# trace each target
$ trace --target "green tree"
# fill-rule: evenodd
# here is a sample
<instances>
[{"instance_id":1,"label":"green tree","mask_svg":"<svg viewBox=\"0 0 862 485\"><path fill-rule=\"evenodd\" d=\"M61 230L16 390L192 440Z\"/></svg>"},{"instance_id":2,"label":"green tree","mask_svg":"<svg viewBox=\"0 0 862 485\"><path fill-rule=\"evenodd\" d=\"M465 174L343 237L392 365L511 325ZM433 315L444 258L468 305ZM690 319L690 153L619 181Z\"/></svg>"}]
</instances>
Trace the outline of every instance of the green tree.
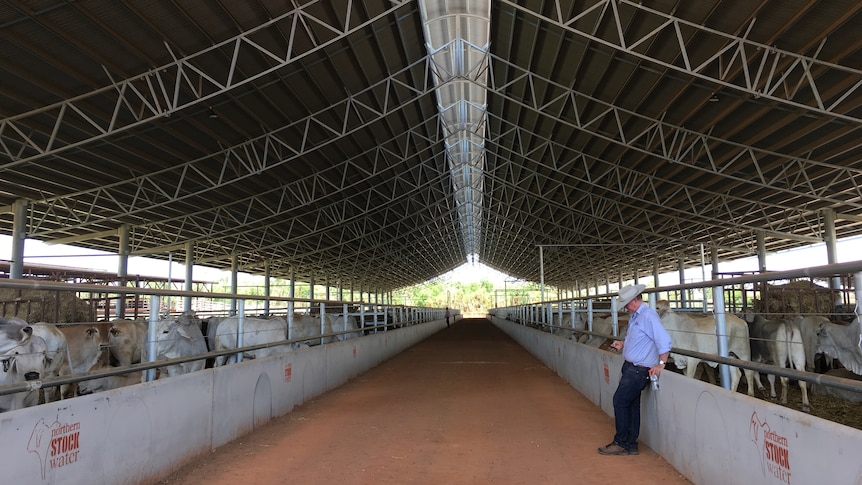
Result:
<instances>
[{"instance_id":1,"label":"green tree","mask_svg":"<svg viewBox=\"0 0 862 485\"><path fill-rule=\"evenodd\" d=\"M495 303L495 293L502 294L502 289L496 288L491 280L484 280L469 283L438 279L402 289L393 293L393 304L400 305L440 308L448 306L464 313L483 315L496 305L518 305L540 301L539 287L535 284L529 283L507 285L505 298ZM241 277L238 286L239 293L243 294L262 296L264 286L261 277ZM270 288L272 296L289 296L290 280L273 279ZM213 286L213 292L230 293L230 279L226 277ZM307 284L297 285L297 296L307 297ZM322 299L325 294L321 288L317 288L315 297ZM330 297L337 300L337 292Z\"/></svg>"}]
</instances>

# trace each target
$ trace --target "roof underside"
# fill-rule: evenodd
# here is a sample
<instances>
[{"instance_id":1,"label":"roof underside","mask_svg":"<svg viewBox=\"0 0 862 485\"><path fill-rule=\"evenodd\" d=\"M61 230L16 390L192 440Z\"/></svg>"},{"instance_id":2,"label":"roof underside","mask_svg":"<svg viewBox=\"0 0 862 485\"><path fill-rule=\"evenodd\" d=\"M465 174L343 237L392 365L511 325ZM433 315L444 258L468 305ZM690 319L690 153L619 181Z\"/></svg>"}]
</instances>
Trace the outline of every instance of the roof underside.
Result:
<instances>
[{"instance_id":1,"label":"roof underside","mask_svg":"<svg viewBox=\"0 0 862 485\"><path fill-rule=\"evenodd\" d=\"M241 271L283 277L382 292L429 280L463 264L473 251L484 264L520 279L539 281L539 246L544 246L544 283L563 288L586 286L700 263L701 245L724 261L753 255L760 237L770 252L824 240L824 218L834 218L838 238L862 234L862 35L862 3L854 0L506 1L490 2L490 47L466 45L488 60L481 75L455 75L441 81L439 60L429 53L420 5L414 1L318 2L314 1L12 0L0 3L0 234L13 234L13 202L27 200L27 238L117 252L122 227L127 227L132 253L164 258L192 244L196 263L229 270L235 257ZM483 157L465 199L451 145L451 125L438 92L449 84L485 96L481 122Z\"/></svg>"}]
</instances>

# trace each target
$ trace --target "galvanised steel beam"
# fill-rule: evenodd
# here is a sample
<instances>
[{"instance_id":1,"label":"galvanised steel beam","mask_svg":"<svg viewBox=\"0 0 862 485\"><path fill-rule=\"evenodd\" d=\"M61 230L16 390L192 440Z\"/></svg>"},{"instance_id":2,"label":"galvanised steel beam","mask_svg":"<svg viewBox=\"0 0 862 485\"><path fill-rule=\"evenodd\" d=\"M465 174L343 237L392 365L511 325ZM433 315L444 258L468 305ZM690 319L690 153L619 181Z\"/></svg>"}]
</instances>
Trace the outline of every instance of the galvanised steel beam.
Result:
<instances>
[{"instance_id":1,"label":"galvanised steel beam","mask_svg":"<svg viewBox=\"0 0 862 485\"><path fill-rule=\"evenodd\" d=\"M87 190L45 198L38 203L47 205L41 216L31 219L31 233L38 233L43 220L63 220L66 227L72 229L89 225L108 223L118 216L131 216L200 196L308 156L322 147L347 137L403 109L411 103L433 93L435 87L428 76L423 76L424 86L407 86L399 77L417 66L427 67L428 58L424 58L343 101L281 128L239 145L155 172ZM66 200L83 199L90 197L89 206L96 207L112 215L107 217L66 206ZM372 94L382 101L382 108L372 107L363 100ZM311 132L328 138L311 143L308 138ZM298 132L304 135L296 139L292 135ZM134 194L129 202L124 202L129 194ZM356 112L363 113L361 122Z\"/></svg>"},{"instance_id":2,"label":"galvanised steel beam","mask_svg":"<svg viewBox=\"0 0 862 485\"><path fill-rule=\"evenodd\" d=\"M577 151L491 114L488 118L502 129L496 136L487 140L487 149L498 157L489 157L489 162L499 159L512 161L522 158L539 167L546 169L547 174L534 174L543 182L580 192L575 198L567 199L564 205L575 206L580 202L601 199L613 205L620 204L616 199L599 195L598 189L618 188L625 191L632 204L641 207L645 204L660 207L660 212L655 214L670 215L689 231L689 224L713 224L717 227L728 228L732 227L742 232L765 229L748 224L736 222L740 213L763 213L765 208L782 213L781 218L770 222L769 230L777 233L781 232L780 225L796 221L809 227L818 225L816 211L792 205L761 201L735 195L731 192L719 192L698 188L629 167L616 161L608 161ZM520 143L511 148L506 142L512 138L531 138L539 141L528 148ZM814 242L820 241L814 237L802 238L791 231L782 232L784 238ZM551 204L555 202L546 195L551 189L544 189L533 196ZM592 213L597 218L603 218L600 209L591 203L584 215ZM685 209L666 204L676 198L688 202ZM579 174L576 184L568 185L565 180L573 178L574 174ZM674 187L673 192L659 195L660 188ZM517 183L524 179L510 173L512 182ZM489 171L493 172L495 165L489 163ZM518 163L503 164L504 169ZM501 190L505 196L510 186ZM681 165L692 166L681 161ZM490 200L501 200L492 196Z\"/></svg>"},{"instance_id":3,"label":"galvanised steel beam","mask_svg":"<svg viewBox=\"0 0 862 485\"><path fill-rule=\"evenodd\" d=\"M193 240L198 244L209 244L223 235L246 229L252 225L263 226L270 220L275 224L284 224L283 215L297 207L313 206L323 201L348 194L348 200L357 199L356 208L361 211L369 209L368 193L374 186L365 187L369 179L387 177L381 184L389 184L396 169L401 169L405 174L427 165L427 170L435 170L431 163L435 154L439 156L441 138L429 138L421 132L410 131L384 142L370 150L359 154L307 176L256 195L227 202L219 206L176 216L156 220L132 226L135 231L152 231L162 234L163 244L172 245L189 239L188 232L199 232ZM421 156L422 152L414 152L419 143L424 146L434 147L435 152L423 157L422 162L414 165L416 156ZM351 173L362 179L357 182L347 183ZM382 159L369 168L368 160ZM335 177L342 182L336 186L331 183ZM177 232L182 227L187 234L183 237ZM72 227L86 229L86 223ZM39 232L31 230L31 236L40 236ZM402 152L392 152L395 147L402 148ZM48 237L52 232L48 231L41 237ZM140 243L135 243L135 250L139 249ZM32 204L37 205L44 203L39 201ZM440 135L439 131L431 134Z\"/></svg>"},{"instance_id":4,"label":"galvanised steel beam","mask_svg":"<svg viewBox=\"0 0 862 485\"><path fill-rule=\"evenodd\" d=\"M403 245L410 246L415 237L426 234L428 224L439 225L444 230L454 231L455 220L438 213L426 215L428 208L440 205L451 197L447 174L437 172L435 159L441 155L432 153L430 157L419 163L429 163L428 174L437 173L437 179L405 181L402 185L403 190L396 197L391 191L392 177L380 177L380 182L370 187L353 187L357 191L348 198L339 198L339 194L321 194L320 198L297 205L287 204L277 213L265 218L273 221L255 226L250 219L243 225L225 225L221 231L210 231L208 236L195 243L196 251L200 253L214 252L218 255L197 259L202 265L221 260L233 254L265 254L267 259L283 257L291 261L301 261L326 251L337 251L338 247L378 238L393 243L390 233L399 234ZM174 237L177 231L161 222L133 228L138 232ZM300 245L307 241L307 247L301 252L279 255L282 247ZM399 169L398 164L416 164L415 158L398 158L396 165L389 165L385 172ZM321 248L320 244L331 231L339 231L339 237L335 238L328 248ZM315 206L313 222L308 224L305 203ZM452 241L453 232L439 241ZM292 183L296 185L309 183L307 179ZM363 226L351 229L356 223ZM139 240L143 237L139 234L134 238ZM355 210L347 211L344 206ZM388 202L381 205L381 199ZM369 207L373 203L379 207ZM385 174L382 170L377 175ZM266 241L277 241L270 244Z\"/></svg>"},{"instance_id":5,"label":"galvanised steel beam","mask_svg":"<svg viewBox=\"0 0 862 485\"><path fill-rule=\"evenodd\" d=\"M423 218L407 219L400 214L393 212L388 216L384 226L369 231L367 237L357 238L353 241L341 241L325 247L320 247L320 238L301 238L265 252L278 260L289 261L293 265L307 265L311 262L323 261L327 267L335 269L354 266L358 263L369 268L377 268L376 264L397 252L407 259L414 268L432 268L443 263L458 265L464 260L462 251L453 252L449 249L457 246L452 244L442 244L458 235L454 230L457 212L451 211L434 220ZM344 252L340 250L343 245L355 241L360 250ZM397 240L393 239L389 234L392 230L403 235ZM443 220L447 224L440 224L438 220Z\"/></svg>"},{"instance_id":6,"label":"galvanised steel beam","mask_svg":"<svg viewBox=\"0 0 862 485\"><path fill-rule=\"evenodd\" d=\"M21 164L64 152L174 113L254 81L332 45L343 41L352 34L366 29L379 20L394 14L404 6L413 3L407 0L390 0L386 9L360 23L353 14L354 2L337 2L329 7L342 10L334 17L337 21L316 17L310 11L310 7L322 2L312 0L263 24L194 54L176 59L171 63L79 96L32 111L0 120L0 172L13 169ZM258 58L264 56L270 62L263 64L243 62L246 57ZM35 131L34 126L49 126L50 132ZM269 40L267 46L255 39L264 36ZM309 35L305 28L313 25L315 35ZM251 65L261 66L257 72L248 71ZM237 67L240 63L245 67L241 77ZM112 106L107 113L102 106Z\"/></svg>"},{"instance_id":7,"label":"galvanised steel beam","mask_svg":"<svg viewBox=\"0 0 862 485\"><path fill-rule=\"evenodd\" d=\"M700 25L628 0L598 0L589 8L565 10L562 0L551 0L552 7L548 7L547 2L520 4L511 0L500 0L500 3L568 32L656 65L748 94L812 112L846 120L858 125L862 119L847 112L857 107L851 104L854 94L862 90L862 70L766 45ZM666 54L676 62L649 55L646 45L659 36L670 36L678 50ZM657 25L653 30L636 34L624 28L622 17L641 16L642 22L648 21ZM577 22L586 19L593 25L606 22L615 27L604 37L576 28ZM686 47L696 35L700 48L696 55ZM710 52L703 52L703 46L715 45ZM727 76L734 71L741 72L740 76ZM544 11L556 13L553 17L547 16ZM543 11L533 10L540 6ZM844 86L836 91L835 86Z\"/></svg>"},{"instance_id":8,"label":"galvanised steel beam","mask_svg":"<svg viewBox=\"0 0 862 485\"><path fill-rule=\"evenodd\" d=\"M553 118L555 122L581 131L615 145L669 162L682 164L706 174L716 175L743 185L749 185L756 188L782 192L807 199L811 202L819 201L862 209L862 204L851 200L862 200L862 169L844 166L780 153L721 139L706 133L699 133L608 104L596 98L573 91L527 71L518 76L530 84L543 83L560 91L551 102L540 102L533 98L512 95L507 88L511 83L501 86L487 86L489 92L542 116ZM852 194L849 201L832 196L835 184L825 184L819 192L810 181L821 176L813 172L816 168L827 174L833 182L848 181L847 193ZM588 104L601 106L600 114L582 120L580 114ZM744 176L738 173L739 163L744 163L747 171L754 166L756 177ZM770 164L777 164L782 168L777 172L761 165L766 158ZM492 67L505 61L494 56ZM716 153L716 147L720 147L726 152ZM510 64L508 69L520 69ZM786 187L799 187L793 191Z\"/></svg>"},{"instance_id":9,"label":"galvanised steel beam","mask_svg":"<svg viewBox=\"0 0 862 485\"><path fill-rule=\"evenodd\" d=\"M386 198L379 193L372 197L378 207L369 209L365 212L358 212L346 217L341 215L340 207L349 202L338 199L323 207L314 211L312 224L307 223L307 214L302 214L303 208L299 207L294 211L301 214L292 215L288 213L282 214L282 224L270 224L264 228L242 229L243 236L226 232L213 238L216 243L224 244L239 237L248 240L247 246L258 252L270 253L284 246L296 245L306 240L313 244L320 244L323 236L334 231L341 231L347 225L361 223L362 227L355 230L347 239L339 238L336 245L343 245L367 239L373 239L377 233L382 238L391 239L390 233L393 232L407 243L428 224L440 224L440 218L453 223L448 217L453 211L427 210L436 207L446 207L438 203L429 207L418 200L419 194L438 181L444 180L446 175L438 175L437 179L428 181L427 186L415 187L410 191ZM269 232L276 231L279 225L287 227L274 237L265 237L255 234L262 231ZM452 196L441 190L433 197L442 202ZM293 253L290 258L301 258L309 255L305 254ZM365 200L372 200L363 193L356 196ZM323 217L323 213L330 213L332 217ZM398 231L388 230L394 227L400 227Z\"/></svg>"}]
</instances>

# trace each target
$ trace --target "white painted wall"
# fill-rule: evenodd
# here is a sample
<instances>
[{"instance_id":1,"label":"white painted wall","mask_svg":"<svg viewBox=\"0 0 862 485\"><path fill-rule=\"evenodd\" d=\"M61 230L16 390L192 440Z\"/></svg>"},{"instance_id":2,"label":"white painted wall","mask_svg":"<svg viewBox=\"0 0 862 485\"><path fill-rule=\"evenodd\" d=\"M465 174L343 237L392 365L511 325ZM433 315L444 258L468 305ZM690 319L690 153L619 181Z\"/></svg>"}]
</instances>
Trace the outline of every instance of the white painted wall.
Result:
<instances>
[{"instance_id":1,"label":"white painted wall","mask_svg":"<svg viewBox=\"0 0 862 485\"><path fill-rule=\"evenodd\" d=\"M642 396L641 431L640 440L662 456L683 475L697 485L802 484L862 484L862 431L828 421L785 407L666 371L661 378L661 390L646 389ZM491 318L495 324L607 413L613 417L612 397L620 376L622 356L590 347L502 319ZM606 441L596 442L596 449L612 438L611 434Z\"/></svg>"},{"instance_id":2,"label":"white painted wall","mask_svg":"<svg viewBox=\"0 0 862 485\"><path fill-rule=\"evenodd\" d=\"M274 417L289 413L294 407L342 384L444 328L446 321L440 320L344 341L180 376L0 414L0 439L4 448L0 453L1 483L28 484L73 484L92 485L156 483L187 462L251 431Z\"/></svg>"},{"instance_id":3,"label":"white painted wall","mask_svg":"<svg viewBox=\"0 0 862 485\"><path fill-rule=\"evenodd\" d=\"M2 483L31 484L125 484L154 483L192 459L245 434L272 418L289 412L296 406L340 385L445 327L445 322L437 321L351 340L158 381L26 409L0 414ZM681 473L698 485L809 483L862 484L862 462L858 458L862 443L862 431L833 423L790 409L668 372L662 375L661 391L643 391L641 441L659 453ZM612 399L622 363L622 357L496 318L492 321L612 417ZM773 450L778 458L785 452L786 462L773 459Z\"/></svg>"}]
</instances>

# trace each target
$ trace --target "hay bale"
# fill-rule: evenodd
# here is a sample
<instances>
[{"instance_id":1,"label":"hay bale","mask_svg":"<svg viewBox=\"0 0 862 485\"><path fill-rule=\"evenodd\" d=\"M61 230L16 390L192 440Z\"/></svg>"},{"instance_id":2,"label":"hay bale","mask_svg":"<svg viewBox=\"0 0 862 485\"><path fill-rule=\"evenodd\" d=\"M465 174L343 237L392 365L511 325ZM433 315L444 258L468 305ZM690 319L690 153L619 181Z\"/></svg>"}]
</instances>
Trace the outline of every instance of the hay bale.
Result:
<instances>
[{"instance_id":1,"label":"hay bale","mask_svg":"<svg viewBox=\"0 0 862 485\"><path fill-rule=\"evenodd\" d=\"M770 318L792 318L798 315L817 315L830 316L835 300L835 292L827 287L818 285L814 281L807 279L801 280L793 280L783 285L767 285L766 292L766 303L761 299L755 301L755 307L758 312L768 314Z\"/></svg>"},{"instance_id":2,"label":"hay bale","mask_svg":"<svg viewBox=\"0 0 862 485\"><path fill-rule=\"evenodd\" d=\"M30 323L42 322L59 323L87 322L93 320L89 306L85 301L77 298L75 292L36 290L26 289L22 290L3 288L0 292L0 312L3 317L15 317L23 319Z\"/></svg>"}]
</instances>

